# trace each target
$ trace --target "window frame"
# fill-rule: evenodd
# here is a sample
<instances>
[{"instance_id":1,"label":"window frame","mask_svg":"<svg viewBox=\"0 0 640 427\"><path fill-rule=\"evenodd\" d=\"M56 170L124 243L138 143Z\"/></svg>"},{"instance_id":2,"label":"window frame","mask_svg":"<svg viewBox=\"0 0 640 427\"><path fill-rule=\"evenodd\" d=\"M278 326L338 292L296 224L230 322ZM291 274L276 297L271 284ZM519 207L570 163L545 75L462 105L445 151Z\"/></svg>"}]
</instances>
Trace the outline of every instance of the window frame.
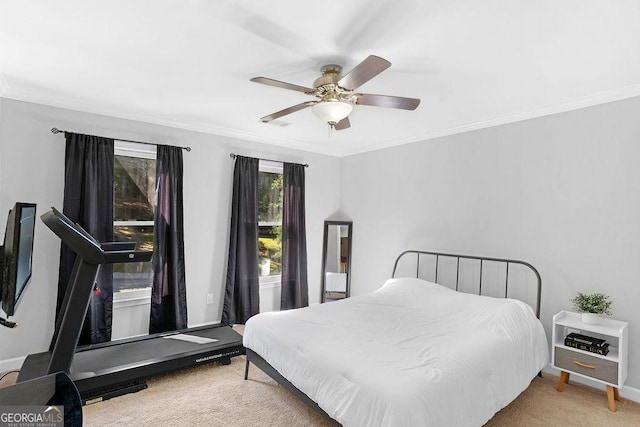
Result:
<instances>
[{"instance_id":1,"label":"window frame","mask_svg":"<svg viewBox=\"0 0 640 427\"><path fill-rule=\"evenodd\" d=\"M266 160L259 160L259 173L262 172L283 174L283 163ZM281 286L281 274L276 274L278 275L259 276L259 284L261 288L276 287ZM282 226L282 220L279 222L267 221L258 221L258 227L263 226Z\"/></svg>"},{"instance_id":2,"label":"window frame","mask_svg":"<svg viewBox=\"0 0 640 427\"><path fill-rule=\"evenodd\" d=\"M146 159L157 161L157 149L155 145L149 145L125 141L114 140L114 156L122 156ZM113 223L113 227L140 226L149 226L154 227L154 220L140 221L141 220L119 221L114 219ZM132 291L136 295L141 293L145 295L151 291L152 287L148 285L148 287L124 291L118 290L113 292L114 297L114 301L125 299L124 296L117 297L116 295L126 294L129 297L133 297ZM115 205L115 198L114 200L114 207Z\"/></svg>"}]
</instances>

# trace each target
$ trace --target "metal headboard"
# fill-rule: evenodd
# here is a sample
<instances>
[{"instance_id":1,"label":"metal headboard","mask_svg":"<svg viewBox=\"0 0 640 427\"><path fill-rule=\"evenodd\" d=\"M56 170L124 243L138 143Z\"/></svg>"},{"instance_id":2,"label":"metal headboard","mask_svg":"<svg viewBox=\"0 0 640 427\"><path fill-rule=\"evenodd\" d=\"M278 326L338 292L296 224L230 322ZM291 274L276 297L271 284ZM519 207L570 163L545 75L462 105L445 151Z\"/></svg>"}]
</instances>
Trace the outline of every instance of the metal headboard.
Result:
<instances>
[{"instance_id":1,"label":"metal headboard","mask_svg":"<svg viewBox=\"0 0 640 427\"><path fill-rule=\"evenodd\" d=\"M506 299L508 294L509 278L509 264L518 264L526 267L532 271L537 279L537 295L535 311L537 318L540 318L541 290L541 278L537 269L527 262L517 260L488 257L474 256L436 252L413 250L408 250L401 253L396 259L393 270L392 277L395 277L397 267L399 262L402 257L408 254L416 254L416 278L419 278L420 268L420 256L423 255L435 256L435 278L434 282L438 284L438 268L440 257L452 258L456 258L456 291L458 290L460 267L460 259L476 260L480 261L480 269L478 294L480 295L482 291L482 270L484 261L488 261L506 264L505 290L504 294Z\"/></svg>"}]
</instances>

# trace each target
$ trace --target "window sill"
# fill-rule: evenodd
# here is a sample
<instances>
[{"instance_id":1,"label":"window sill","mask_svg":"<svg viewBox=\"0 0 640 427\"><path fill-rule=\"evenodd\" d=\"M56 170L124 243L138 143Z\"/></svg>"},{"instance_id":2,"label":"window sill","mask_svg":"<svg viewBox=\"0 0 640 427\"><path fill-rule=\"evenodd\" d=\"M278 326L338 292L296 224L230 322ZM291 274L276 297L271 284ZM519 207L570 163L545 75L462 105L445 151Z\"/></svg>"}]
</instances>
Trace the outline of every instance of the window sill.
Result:
<instances>
[{"instance_id":1,"label":"window sill","mask_svg":"<svg viewBox=\"0 0 640 427\"><path fill-rule=\"evenodd\" d=\"M259 280L259 284L261 289L272 288L277 288L281 287L281 277L282 276L279 275L275 276L268 276L260 277Z\"/></svg>"},{"instance_id":2,"label":"window sill","mask_svg":"<svg viewBox=\"0 0 640 427\"><path fill-rule=\"evenodd\" d=\"M116 292L114 292L113 297L113 308L115 309L135 306L144 305L150 305L151 301L151 287L147 288L131 290Z\"/></svg>"}]
</instances>

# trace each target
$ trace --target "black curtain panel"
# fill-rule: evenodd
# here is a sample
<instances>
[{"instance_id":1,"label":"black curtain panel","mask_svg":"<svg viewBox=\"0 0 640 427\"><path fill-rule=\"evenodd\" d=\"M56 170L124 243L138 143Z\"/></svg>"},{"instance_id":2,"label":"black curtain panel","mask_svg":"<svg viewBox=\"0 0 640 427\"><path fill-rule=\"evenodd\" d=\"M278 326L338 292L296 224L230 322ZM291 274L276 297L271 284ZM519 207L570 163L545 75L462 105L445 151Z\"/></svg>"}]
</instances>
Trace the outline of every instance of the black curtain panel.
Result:
<instances>
[{"instance_id":1,"label":"black curtain panel","mask_svg":"<svg viewBox=\"0 0 640 427\"><path fill-rule=\"evenodd\" d=\"M234 172L230 236L225 295L221 322L225 325L243 324L251 317L259 312L259 285L258 262L258 181L259 159L236 156Z\"/></svg>"},{"instance_id":2,"label":"black curtain panel","mask_svg":"<svg viewBox=\"0 0 640 427\"><path fill-rule=\"evenodd\" d=\"M114 168L114 140L105 138L65 132L66 143L65 158L65 181L63 207L63 213L69 218L80 225L99 242L113 241L113 204ZM113 290L113 272L110 264L100 267L78 344L91 344L110 341L111 337ZM61 247L56 315L58 315L72 270L76 255L63 243Z\"/></svg>"},{"instance_id":3,"label":"black curtain panel","mask_svg":"<svg viewBox=\"0 0 640 427\"><path fill-rule=\"evenodd\" d=\"M155 206L154 221L154 246L153 265L154 271L149 332L156 333L183 329L187 328L187 313L185 275L184 248L183 193L183 168L182 149L178 147L158 145L157 149Z\"/></svg>"},{"instance_id":4,"label":"black curtain panel","mask_svg":"<svg viewBox=\"0 0 640 427\"><path fill-rule=\"evenodd\" d=\"M282 269L281 310L297 308L308 306L307 256L306 243L305 208L305 167L300 164L284 163L283 168L283 182L284 186L283 203L282 259Z\"/></svg>"}]
</instances>

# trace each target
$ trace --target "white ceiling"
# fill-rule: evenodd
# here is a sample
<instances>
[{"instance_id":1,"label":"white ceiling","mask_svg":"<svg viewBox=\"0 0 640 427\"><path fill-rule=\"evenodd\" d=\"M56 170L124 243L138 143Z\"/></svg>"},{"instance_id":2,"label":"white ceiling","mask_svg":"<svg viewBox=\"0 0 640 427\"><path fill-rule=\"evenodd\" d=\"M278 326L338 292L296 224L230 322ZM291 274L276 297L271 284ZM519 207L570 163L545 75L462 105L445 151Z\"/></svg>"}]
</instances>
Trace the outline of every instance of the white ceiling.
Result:
<instances>
[{"instance_id":1,"label":"white ceiling","mask_svg":"<svg viewBox=\"0 0 640 427\"><path fill-rule=\"evenodd\" d=\"M221 1L120 0L102 1L0 0L0 96L205 132L339 156L377 149L640 95L640 1L564 0L453 0L445 1L425 0ZM264 125L258 118L312 98L297 92L251 83L250 77L262 76L310 87L324 64L338 63L348 71L372 53L390 61L393 66L358 89L362 92L421 98L421 104L415 112L357 105L350 116L351 128L328 135L328 128L308 108Z\"/></svg>"}]
</instances>

